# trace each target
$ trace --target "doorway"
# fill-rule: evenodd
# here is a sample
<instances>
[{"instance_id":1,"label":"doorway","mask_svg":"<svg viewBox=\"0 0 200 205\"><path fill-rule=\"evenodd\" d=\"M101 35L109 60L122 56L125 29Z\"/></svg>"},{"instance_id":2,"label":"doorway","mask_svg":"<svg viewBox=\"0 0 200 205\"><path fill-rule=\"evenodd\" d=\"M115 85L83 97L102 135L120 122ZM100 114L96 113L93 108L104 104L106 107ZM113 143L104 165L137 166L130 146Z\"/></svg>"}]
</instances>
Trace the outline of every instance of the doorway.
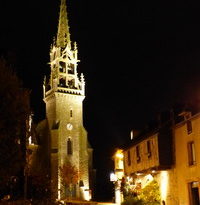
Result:
<instances>
[{"instance_id":1,"label":"doorway","mask_svg":"<svg viewBox=\"0 0 200 205\"><path fill-rule=\"evenodd\" d=\"M199 182L193 182L189 183L189 189L190 201L190 205L200 205L199 190Z\"/></svg>"}]
</instances>

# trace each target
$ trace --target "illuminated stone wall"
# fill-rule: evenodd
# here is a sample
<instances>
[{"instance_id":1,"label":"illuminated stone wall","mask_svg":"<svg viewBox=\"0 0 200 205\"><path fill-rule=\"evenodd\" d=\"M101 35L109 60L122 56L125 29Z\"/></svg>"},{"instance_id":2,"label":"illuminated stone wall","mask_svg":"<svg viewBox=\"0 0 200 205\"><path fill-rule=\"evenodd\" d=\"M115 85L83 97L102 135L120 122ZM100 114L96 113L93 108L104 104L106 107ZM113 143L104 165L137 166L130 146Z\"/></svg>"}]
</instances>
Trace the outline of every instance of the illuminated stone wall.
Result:
<instances>
[{"instance_id":1,"label":"illuminated stone wall","mask_svg":"<svg viewBox=\"0 0 200 205\"><path fill-rule=\"evenodd\" d=\"M190 133L187 132L187 121L185 121L177 125L175 131L175 143L176 163L177 181L179 204L183 205L187 205L190 204L190 198L189 194L190 192L189 187L189 183L193 182L197 182L197 186L200 194L200 116L199 114L195 116L192 116L194 117L187 119L191 121L192 127L192 132ZM189 165L188 143L190 142L194 142L195 153L196 159L193 165Z\"/></svg>"},{"instance_id":2,"label":"illuminated stone wall","mask_svg":"<svg viewBox=\"0 0 200 205\"><path fill-rule=\"evenodd\" d=\"M45 98L46 106L46 110L51 136L51 150L58 153L52 153L52 158L51 162L52 172L51 174L55 183L59 181L56 177L58 178L58 167L63 165L65 162L70 161L72 165L75 165L81 173L81 180L83 180L84 185L84 189L89 189L89 184L88 179L89 181L88 170L88 159L87 134L83 126L82 111L82 103L85 96L62 93L58 92L54 92L53 94ZM67 141L69 137L72 142L72 146L73 154L68 156L67 151ZM68 129L67 126L70 123L73 127L70 129ZM70 116L70 112L72 112L72 117ZM77 196L80 194L78 190ZM57 158L58 162L55 162ZM57 166L56 170L54 166ZM53 186L55 190L55 185L53 185ZM58 187L62 187L60 184Z\"/></svg>"},{"instance_id":3,"label":"illuminated stone wall","mask_svg":"<svg viewBox=\"0 0 200 205\"><path fill-rule=\"evenodd\" d=\"M154 177L157 182L158 182L160 189L161 202L163 201L168 205L179 205L178 201L179 202L177 194L178 194L177 184L176 171L173 169L169 169L171 170L166 170L158 171L158 172Z\"/></svg>"}]
</instances>

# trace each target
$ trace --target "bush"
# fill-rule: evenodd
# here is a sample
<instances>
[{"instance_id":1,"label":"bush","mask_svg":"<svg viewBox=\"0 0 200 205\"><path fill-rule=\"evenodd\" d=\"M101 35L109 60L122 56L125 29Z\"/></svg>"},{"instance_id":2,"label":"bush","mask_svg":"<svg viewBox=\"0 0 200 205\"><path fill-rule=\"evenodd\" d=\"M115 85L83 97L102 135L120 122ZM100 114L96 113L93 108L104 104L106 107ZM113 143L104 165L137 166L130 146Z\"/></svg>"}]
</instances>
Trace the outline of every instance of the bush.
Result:
<instances>
[{"instance_id":1,"label":"bush","mask_svg":"<svg viewBox=\"0 0 200 205\"><path fill-rule=\"evenodd\" d=\"M151 182L141 190L141 192L139 196L145 203L143 204L152 205L159 205L160 203L160 194L159 187L158 183L154 180Z\"/></svg>"}]
</instances>

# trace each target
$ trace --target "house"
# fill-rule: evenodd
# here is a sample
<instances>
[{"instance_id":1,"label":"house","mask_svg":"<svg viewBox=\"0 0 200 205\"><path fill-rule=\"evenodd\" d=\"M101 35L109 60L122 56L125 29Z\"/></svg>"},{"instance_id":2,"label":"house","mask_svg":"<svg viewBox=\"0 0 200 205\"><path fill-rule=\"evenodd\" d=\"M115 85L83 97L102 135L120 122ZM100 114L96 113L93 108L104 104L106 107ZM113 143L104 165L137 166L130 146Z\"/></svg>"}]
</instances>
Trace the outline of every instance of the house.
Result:
<instances>
[{"instance_id":1,"label":"house","mask_svg":"<svg viewBox=\"0 0 200 205\"><path fill-rule=\"evenodd\" d=\"M177 184L177 190L178 188L177 197L179 200L179 204L184 205L193 205L200 204L200 174L200 112L192 116L190 112L184 112L180 114L183 116L183 121L175 125L174 132L175 156L175 160L176 164L175 169Z\"/></svg>"},{"instance_id":2,"label":"house","mask_svg":"<svg viewBox=\"0 0 200 205\"><path fill-rule=\"evenodd\" d=\"M143 131L138 135L132 138L129 144L121 149L123 154L123 177L117 178L116 180L118 185L123 195L130 194L139 195L143 189L153 181L154 181L158 184L159 200L161 204L174 205L178 204L183 205L194 205L199 204L200 162L200 114L193 115L189 112L184 111L178 116L180 120L178 122L171 118L157 127L151 130ZM115 160L115 167L117 167L117 161ZM115 172L117 177L117 168ZM116 153L113 157L116 158Z\"/></svg>"}]
</instances>

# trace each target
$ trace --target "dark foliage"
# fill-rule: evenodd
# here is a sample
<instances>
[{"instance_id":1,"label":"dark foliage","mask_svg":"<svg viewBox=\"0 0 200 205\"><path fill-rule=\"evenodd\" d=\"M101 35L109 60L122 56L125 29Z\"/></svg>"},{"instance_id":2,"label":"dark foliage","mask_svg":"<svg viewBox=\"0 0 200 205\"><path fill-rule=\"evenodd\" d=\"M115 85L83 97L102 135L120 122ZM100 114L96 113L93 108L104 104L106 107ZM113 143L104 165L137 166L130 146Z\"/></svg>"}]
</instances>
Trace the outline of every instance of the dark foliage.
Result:
<instances>
[{"instance_id":1,"label":"dark foliage","mask_svg":"<svg viewBox=\"0 0 200 205\"><path fill-rule=\"evenodd\" d=\"M45 174L42 174L38 175L33 175L28 177L28 198L36 200L39 200L50 199L51 195L50 188L50 180L47 174L47 176L43 175Z\"/></svg>"},{"instance_id":2,"label":"dark foliage","mask_svg":"<svg viewBox=\"0 0 200 205\"><path fill-rule=\"evenodd\" d=\"M30 112L29 101L29 91L22 88L22 84L16 75L7 64L5 60L1 58L0 61L0 194L1 192L0 198L6 194L11 194L12 187L14 188L17 184L18 180L23 177L19 176L23 174L23 168L25 164L26 142L26 137L28 136L27 121Z\"/></svg>"}]
</instances>

